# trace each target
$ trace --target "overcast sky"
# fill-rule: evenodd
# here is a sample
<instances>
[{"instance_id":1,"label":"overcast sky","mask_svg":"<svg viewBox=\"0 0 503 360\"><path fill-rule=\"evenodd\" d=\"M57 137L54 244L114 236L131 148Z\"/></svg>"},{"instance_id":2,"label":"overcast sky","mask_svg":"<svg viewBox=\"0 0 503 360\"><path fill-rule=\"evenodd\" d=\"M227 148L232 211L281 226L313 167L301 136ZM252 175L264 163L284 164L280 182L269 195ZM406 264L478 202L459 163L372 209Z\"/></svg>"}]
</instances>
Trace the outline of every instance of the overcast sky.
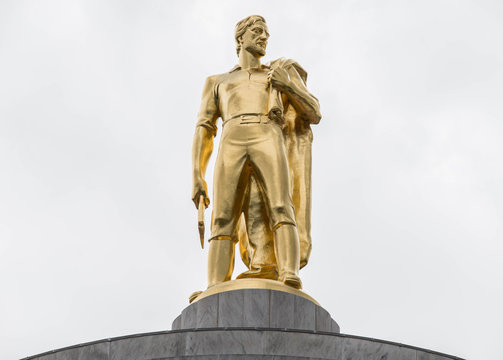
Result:
<instances>
[{"instance_id":1,"label":"overcast sky","mask_svg":"<svg viewBox=\"0 0 503 360\"><path fill-rule=\"evenodd\" d=\"M265 62L282 56L296 59L309 72L308 87L320 100L323 119L313 130L313 250L310 264L301 272L305 291L316 299L341 326L341 332L409 344L472 359L500 360L503 337L503 47L503 3L499 1L438 0L416 1L212 1L0 1L0 359L15 359L70 345L109 337L170 329L172 320L187 306L190 292L205 289L207 249L200 250L195 209L191 201L191 144L203 84L206 76L230 70L236 62L233 34L235 22L251 14L265 15L271 35ZM240 264L234 274L245 270Z\"/></svg>"}]
</instances>

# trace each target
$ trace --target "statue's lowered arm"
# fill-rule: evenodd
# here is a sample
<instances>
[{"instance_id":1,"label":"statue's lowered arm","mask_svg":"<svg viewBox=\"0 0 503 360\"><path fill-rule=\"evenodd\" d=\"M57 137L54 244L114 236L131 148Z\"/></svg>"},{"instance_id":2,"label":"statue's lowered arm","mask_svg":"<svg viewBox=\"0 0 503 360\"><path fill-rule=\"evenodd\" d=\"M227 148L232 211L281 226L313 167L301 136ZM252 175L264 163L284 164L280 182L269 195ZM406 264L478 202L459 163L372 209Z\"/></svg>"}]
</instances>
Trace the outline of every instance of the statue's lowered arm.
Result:
<instances>
[{"instance_id":1,"label":"statue's lowered arm","mask_svg":"<svg viewBox=\"0 0 503 360\"><path fill-rule=\"evenodd\" d=\"M203 127L197 127L194 137L192 153L193 171L193 187L192 198L197 208L199 205L199 198L202 194L205 200L206 206L209 204L209 200L206 183L204 179L205 172L213 149L213 136L209 130Z\"/></svg>"},{"instance_id":2,"label":"statue's lowered arm","mask_svg":"<svg viewBox=\"0 0 503 360\"><path fill-rule=\"evenodd\" d=\"M204 177L209 160L213 150L213 139L216 133L216 122L219 116L217 105L215 99L214 89L215 77L209 77L206 81L203 92L202 100L193 142L192 154L193 174L193 182L192 199L198 209L200 196L202 195L204 199L206 208L210 202L207 187Z\"/></svg>"}]
</instances>

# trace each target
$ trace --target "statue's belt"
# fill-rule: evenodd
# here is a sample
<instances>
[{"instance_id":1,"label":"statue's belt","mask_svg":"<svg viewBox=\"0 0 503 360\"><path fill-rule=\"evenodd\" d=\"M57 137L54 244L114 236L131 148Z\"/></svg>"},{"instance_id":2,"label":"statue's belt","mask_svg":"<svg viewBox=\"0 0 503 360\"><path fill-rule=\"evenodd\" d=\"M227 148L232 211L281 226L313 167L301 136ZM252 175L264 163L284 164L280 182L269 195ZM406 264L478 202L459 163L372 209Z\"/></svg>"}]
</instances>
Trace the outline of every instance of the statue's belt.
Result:
<instances>
[{"instance_id":1,"label":"statue's belt","mask_svg":"<svg viewBox=\"0 0 503 360\"><path fill-rule=\"evenodd\" d=\"M230 122L234 123L243 124L250 124L267 123L271 120L270 119L267 114L257 113L248 113L244 114L241 114L233 116L231 118L223 120L223 126Z\"/></svg>"}]
</instances>

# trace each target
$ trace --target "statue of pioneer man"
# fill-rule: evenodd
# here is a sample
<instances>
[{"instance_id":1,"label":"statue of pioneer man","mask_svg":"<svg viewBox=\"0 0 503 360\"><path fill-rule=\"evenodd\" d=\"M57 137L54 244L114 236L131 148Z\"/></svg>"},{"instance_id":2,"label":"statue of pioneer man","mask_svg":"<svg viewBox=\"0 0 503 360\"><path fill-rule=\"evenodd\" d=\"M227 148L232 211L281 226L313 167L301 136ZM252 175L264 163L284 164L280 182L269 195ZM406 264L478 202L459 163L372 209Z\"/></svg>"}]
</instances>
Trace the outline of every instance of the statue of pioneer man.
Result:
<instances>
[{"instance_id":1,"label":"statue of pioneer man","mask_svg":"<svg viewBox=\"0 0 503 360\"><path fill-rule=\"evenodd\" d=\"M235 35L239 62L231 71L208 77L205 84L193 144L193 187L192 198L197 208L201 199L206 207L210 203L204 176L213 147L213 139L216 134L218 117L222 119L222 133L214 173L213 209L211 219L211 231L208 266L208 287L230 280L233 272L235 244L239 242L242 258L249 270L237 278L255 277L276 280L299 290L302 286L298 270L307 263L311 249L310 226L311 192L311 151L312 133L309 124L317 124L321 118L318 101L306 88L307 73L294 60L278 59L267 65L261 64L260 60L265 54L269 34L265 19L253 14L236 24Z\"/></svg>"}]
</instances>

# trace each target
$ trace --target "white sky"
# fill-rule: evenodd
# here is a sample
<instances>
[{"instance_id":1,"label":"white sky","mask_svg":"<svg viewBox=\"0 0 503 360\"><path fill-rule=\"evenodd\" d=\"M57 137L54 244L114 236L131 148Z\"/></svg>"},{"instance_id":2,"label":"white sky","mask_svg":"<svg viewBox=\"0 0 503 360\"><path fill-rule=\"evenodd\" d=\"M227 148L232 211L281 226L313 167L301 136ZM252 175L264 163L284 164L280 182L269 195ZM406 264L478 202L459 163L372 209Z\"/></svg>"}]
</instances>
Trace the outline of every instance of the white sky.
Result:
<instances>
[{"instance_id":1,"label":"white sky","mask_svg":"<svg viewBox=\"0 0 503 360\"><path fill-rule=\"evenodd\" d=\"M503 335L503 103L503 3L499 1L438 0L416 1L233 1L1 1L0 8L0 359L13 359L83 342L129 334L170 329L172 321L188 303L188 294L205 287L207 250L200 250L196 224L196 212L190 201L191 181L190 150L204 77L229 70L236 62L233 35L235 22L255 12L266 17L271 35L266 61L282 56L296 59L309 73L308 87L321 101L323 120L314 129L313 250L310 264L301 272L306 291L323 305L346 333L405 343L472 359L500 360Z\"/></svg>"}]
</instances>

